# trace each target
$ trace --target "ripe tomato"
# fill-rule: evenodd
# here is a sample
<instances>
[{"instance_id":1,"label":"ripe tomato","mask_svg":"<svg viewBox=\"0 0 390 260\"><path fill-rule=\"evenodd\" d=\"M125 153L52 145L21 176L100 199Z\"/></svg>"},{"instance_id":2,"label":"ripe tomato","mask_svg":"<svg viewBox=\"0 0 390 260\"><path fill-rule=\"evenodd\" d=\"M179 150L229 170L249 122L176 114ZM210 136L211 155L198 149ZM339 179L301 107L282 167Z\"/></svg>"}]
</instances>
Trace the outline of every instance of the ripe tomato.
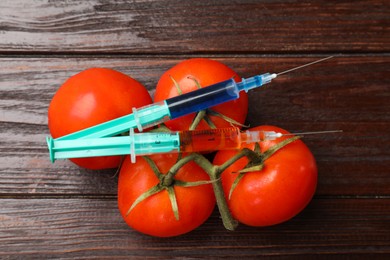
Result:
<instances>
[{"instance_id":1,"label":"ripe tomato","mask_svg":"<svg viewBox=\"0 0 390 260\"><path fill-rule=\"evenodd\" d=\"M118 186L118 205L121 215L129 226L142 233L160 237L168 237L175 236L189 232L205 222L212 212L215 205L215 198L211 184L206 184L190 187L174 186L177 202L179 214L179 221L175 218L167 190L164 190L147 198L134 207L126 217L127 212L135 200L143 193L159 183L158 179L144 158L138 156L136 163L132 164L127 156L120 171ZM209 176L194 162L190 162L182 167L176 174L175 179L180 181L193 182L205 180L209 180ZM163 175L175 164L178 154L161 154L149 156L156 164Z\"/></svg>"},{"instance_id":2,"label":"ripe tomato","mask_svg":"<svg viewBox=\"0 0 390 260\"><path fill-rule=\"evenodd\" d=\"M282 148L275 153L264 162L264 166L262 170L245 173L243 177L238 183L234 190L228 203L230 209L234 218L240 222L252 226L267 226L277 224L285 221L291 218L297 214L308 204L315 192L317 180L317 170L315 160L312 154L305 144L301 140L297 140ZM246 157L240 159L222 173L222 184L227 198L234 181L238 175L238 171L242 170L249 161ZM219 165L231 158L236 152L231 151L219 151L214 159L214 163ZM264 152L274 145L289 137L284 137L271 141L259 142L261 152ZM262 126L251 129L255 130L273 131L287 133L285 130L271 126ZM254 150L254 144L243 146Z\"/></svg>"},{"instance_id":3,"label":"ripe tomato","mask_svg":"<svg viewBox=\"0 0 390 260\"><path fill-rule=\"evenodd\" d=\"M123 116L132 112L132 107L138 107L150 104L152 100L146 88L138 82L130 77L120 72L111 69L99 68L92 68L83 71L69 78L58 90L51 101L48 112L48 123L51 135L55 138L98 124ZM93 169L113 168L118 166L120 161L120 156L103 157L72 159L73 162L82 167Z\"/></svg>"},{"instance_id":4,"label":"ripe tomato","mask_svg":"<svg viewBox=\"0 0 390 260\"><path fill-rule=\"evenodd\" d=\"M179 63L164 73L158 82L154 96L154 101L156 102L170 98L179 95L177 88L174 81L176 81L183 94L198 89L196 81L203 87L211 85L234 77L235 81L240 81L241 79L233 70L220 62L204 58L193 58ZM248 109L248 98L246 92L241 92L239 99L224 103L216 106L211 109L233 119L241 124L244 124ZM196 114L192 114L164 123L172 130L188 130ZM217 128L228 127L232 125L220 117L210 116L211 119ZM209 127L203 119L196 129L209 129Z\"/></svg>"}]
</instances>

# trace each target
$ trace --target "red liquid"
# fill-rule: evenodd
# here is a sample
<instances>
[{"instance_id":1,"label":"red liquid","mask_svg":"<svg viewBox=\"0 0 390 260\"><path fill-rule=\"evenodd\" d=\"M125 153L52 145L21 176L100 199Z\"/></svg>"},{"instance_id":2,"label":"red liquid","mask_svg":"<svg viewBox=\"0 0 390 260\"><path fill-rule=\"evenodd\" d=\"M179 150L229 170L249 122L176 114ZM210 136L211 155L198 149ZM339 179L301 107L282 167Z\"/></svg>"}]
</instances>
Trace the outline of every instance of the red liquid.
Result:
<instances>
[{"instance_id":1,"label":"red liquid","mask_svg":"<svg viewBox=\"0 0 390 260\"><path fill-rule=\"evenodd\" d=\"M238 149L241 144L241 134L239 128L230 128L212 129L200 131L185 131L180 133L180 138L181 142L180 149L181 152L188 152L209 151L231 149Z\"/></svg>"}]
</instances>

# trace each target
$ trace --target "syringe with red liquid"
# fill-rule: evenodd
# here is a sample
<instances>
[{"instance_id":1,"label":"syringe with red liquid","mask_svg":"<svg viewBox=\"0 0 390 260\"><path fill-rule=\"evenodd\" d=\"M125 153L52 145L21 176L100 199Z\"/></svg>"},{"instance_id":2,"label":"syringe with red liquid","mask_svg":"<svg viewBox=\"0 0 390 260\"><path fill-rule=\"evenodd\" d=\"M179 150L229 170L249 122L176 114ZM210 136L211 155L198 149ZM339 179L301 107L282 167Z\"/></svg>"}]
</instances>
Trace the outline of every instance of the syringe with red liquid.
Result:
<instances>
[{"instance_id":1,"label":"syringe with red liquid","mask_svg":"<svg viewBox=\"0 0 390 260\"><path fill-rule=\"evenodd\" d=\"M235 127L223 128L203 130L182 131L172 132L153 132L135 133L131 128L129 136L123 136L69 140L59 140L50 137L46 138L52 163L57 159L79 158L103 156L126 155L131 155L131 162L135 162L136 156L164 153L181 152L196 152L235 149L239 149L243 143L253 143L262 141L271 140L287 135L295 135L293 134L284 134L271 131L251 131L249 130L241 132L239 128ZM324 133L336 131L323 131L321 132L308 132L300 134Z\"/></svg>"}]
</instances>

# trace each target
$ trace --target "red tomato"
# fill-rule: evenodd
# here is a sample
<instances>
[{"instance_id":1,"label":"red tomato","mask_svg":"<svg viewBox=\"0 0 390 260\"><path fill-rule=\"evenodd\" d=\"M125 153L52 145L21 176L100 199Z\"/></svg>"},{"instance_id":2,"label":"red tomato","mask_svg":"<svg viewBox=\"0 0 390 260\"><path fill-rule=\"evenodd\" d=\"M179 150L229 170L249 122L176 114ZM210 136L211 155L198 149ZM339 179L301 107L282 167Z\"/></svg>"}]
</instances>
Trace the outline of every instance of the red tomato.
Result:
<instances>
[{"instance_id":1,"label":"red tomato","mask_svg":"<svg viewBox=\"0 0 390 260\"><path fill-rule=\"evenodd\" d=\"M191 187L174 186L174 190L176 195L179 214L179 220L175 219L167 190L164 190L146 199L133 208L131 212L126 216L127 212L135 200L143 193L160 182L144 158L138 156L136 163L132 164L127 156L120 171L118 186L118 206L121 214L128 225L134 229L142 233L160 237L168 237L175 236L189 232L205 222L212 212L215 205L215 198L211 184L207 184ZM192 182L204 180L209 180L209 176L195 162L190 162L180 169L174 179L188 182ZM149 156L156 164L163 175L176 163L178 154L162 154Z\"/></svg>"},{"instance_id":2,"label":"red tomato","mask_svg":"<svg viewBox=\"0 0 390 260\"><path fill-rule=\"evenodd\" d=\"M315 160L311 152L301 140L297 140L287 145L278 151L265 161L263 170L245 173L234 190L228 204L233 216L240 222L252 226L267 226L277 224L285 221L291 218L297 214L308 204L315 192L317 181L317 170ZM246 157L239 160L223 172L222 177L222 181L225 195L229 194L232 185L238 174L237 172L244 168L248 161ZM214 163L219 165L231 158L236 152L233 151L219 151L214 159ZM283 137L272 141L259 142L262 153L274 145L289 137ZM256 130L273 131L287 133L285 130L271 126L260 126L250 130ZM243 146L254 150L254 144Z\"/></svg>"},{"instance_id":3,"label":"red tomato","mask_svg":"<svg viewBox=\"0 0 390 260\"><path fill-rule=\"evenodd\" d=\"M69 78L58 90L51 101L48 112L48 121L50 132L53 138L57 138L88 127L123 116L132 112L132 107L138 107L150 104L152 100L146 88L138 82L130 77L120 72L111 69L99 68L92 68L81 72ZM120 156L108 156L103 157L72 159L71 161L82 167L93 169L113 168L118 166L120 161Z\"/></svg>"},{"instance_id":4,"label":"red tomato","mask_svg":"<svg viewBox=\"0 0 390 260\"><path fill-rule=\"evenodd\" d=\"M198 89L195 80L199 82L200 86L205 87L234 77L235 81L240 81L241 79L234 71L225 65L217 61L203 58L195 58L181 62L170 69L163 74L158 82L154 96L154 101L156 102L180 95L175 85L175 80L184 94ZM241 92L239 99L224 103L216 106L211 109L233 119L241 124L244 124L248 109L248 98L246 92ZM192 114L164 123L172 130L188 130L196 114ZM218 128L227 127L232 125L223 119L214 116L210 116L211 119ZM203 119L196 129L208 129L210 128Z\"/></svg>"}]
</instances>

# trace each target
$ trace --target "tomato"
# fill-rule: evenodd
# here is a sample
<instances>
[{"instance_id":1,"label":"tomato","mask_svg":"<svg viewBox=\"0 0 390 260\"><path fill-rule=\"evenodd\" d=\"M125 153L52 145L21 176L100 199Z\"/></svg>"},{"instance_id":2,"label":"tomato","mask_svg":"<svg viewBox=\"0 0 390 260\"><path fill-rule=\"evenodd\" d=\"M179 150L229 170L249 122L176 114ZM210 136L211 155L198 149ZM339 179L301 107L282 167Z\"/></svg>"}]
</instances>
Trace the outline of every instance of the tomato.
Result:
<instances>
[{"instance_id":1,"label":"tomato","mask_svg":"<svg viewBox=\"0 0 390 260\"><path fill-rule=\"evenodd\" d=\"M132 112L132 107L138 107L150 104L152 100L146 88L138 82L130 77L120 72L111 69L101 68L92 68L83 71L69 78L58 90L55 94L50 104L48 111L48 123L51 135L54 139L88 127L123 116ZM118 166L120 161L120 156L109 156L105 157L85 158L74 159L70 160L82 167L93 169L113 168Z\"/></svg>"},{"instance_id":2,"label":"tomato","mask_svg":"<svg viewBox=\"0 0 390 260\"><path fill-rule=\"evenodd\" d=\"M179 216L179 221L175 218L167 190L163 190L142 201L133 208L127 216L125 215L133 203L140 195L159 183L158 179L145 159L141 157L137 157L136 163L132 164L127 156L120 171L118 186L118 206L121 214L128 225L134 229L142 233L154 236L163 237L168 237L175 236L186 233L194 229L206 221L212 212L215 205L215 198L211 184L204 184L191 187L173 186L177 200ZM207 173L202 170L196 163L191 162L184 165L176 174L175 179L180 181L193 182L205 180L209 180ZM162 154L149 156L155 163L162 174L168 172L172 165L174 165L178 157L178 154Z\"/></svg>"},{"instance_id":3,"label":"tomato","mask_svg":"<svg viewBox=\"0 0 390 260\"><path fill-rule=\"evenodd\" d=\"M154 97L154 101L156 102L170 98L179 95L178 89L175 84L175 80L183 94L198 89L196 81L203 87L205 87L232 78L239 82L241 79L234 71L225 65L217 61L204 58L193 58L179 63L164 73L159 80ZM213 110L233 119L241 124L244 124L248 109L248 98L246 92L241 92L238 99L231 101L212 107ZM172 130L188 130L196 114L192 114L164 123ZM212 115L210 117L214 124L219 128L232 126L231 124L223 119ZM196 129L208 129L210 128L203 119Z\"/></svg>"},{"instance_id":4,"label":"tomato","mask_svg":"<svg viewBox=\"0 0 390 260\"><path fill-rule=\"evenodd\" d=\"M228 204L233 216L240 222L252 226L267 226L277 224L285 221L293 217L297 214L309 203L315 192L317 181L317 170L315 160L312 154L306 145L300 140L296 140L280 149L265 161L262 170L245 173L233 191L229 200ZM222 173L222 181L225 195L227 198L233 184L239 173L248 163L248 159L245 157L237 161ZM219 165L226 161L234 155L237 151L219 151L214 159L214 163ZM288 137L282 137L272 141L259 142L261 153ZM274 131L284 133L288 133L287 131L273 126L260 126L250 130L255 130ZM254 150L254 144L242 146Z\"/></svg>"}]
</instances>

